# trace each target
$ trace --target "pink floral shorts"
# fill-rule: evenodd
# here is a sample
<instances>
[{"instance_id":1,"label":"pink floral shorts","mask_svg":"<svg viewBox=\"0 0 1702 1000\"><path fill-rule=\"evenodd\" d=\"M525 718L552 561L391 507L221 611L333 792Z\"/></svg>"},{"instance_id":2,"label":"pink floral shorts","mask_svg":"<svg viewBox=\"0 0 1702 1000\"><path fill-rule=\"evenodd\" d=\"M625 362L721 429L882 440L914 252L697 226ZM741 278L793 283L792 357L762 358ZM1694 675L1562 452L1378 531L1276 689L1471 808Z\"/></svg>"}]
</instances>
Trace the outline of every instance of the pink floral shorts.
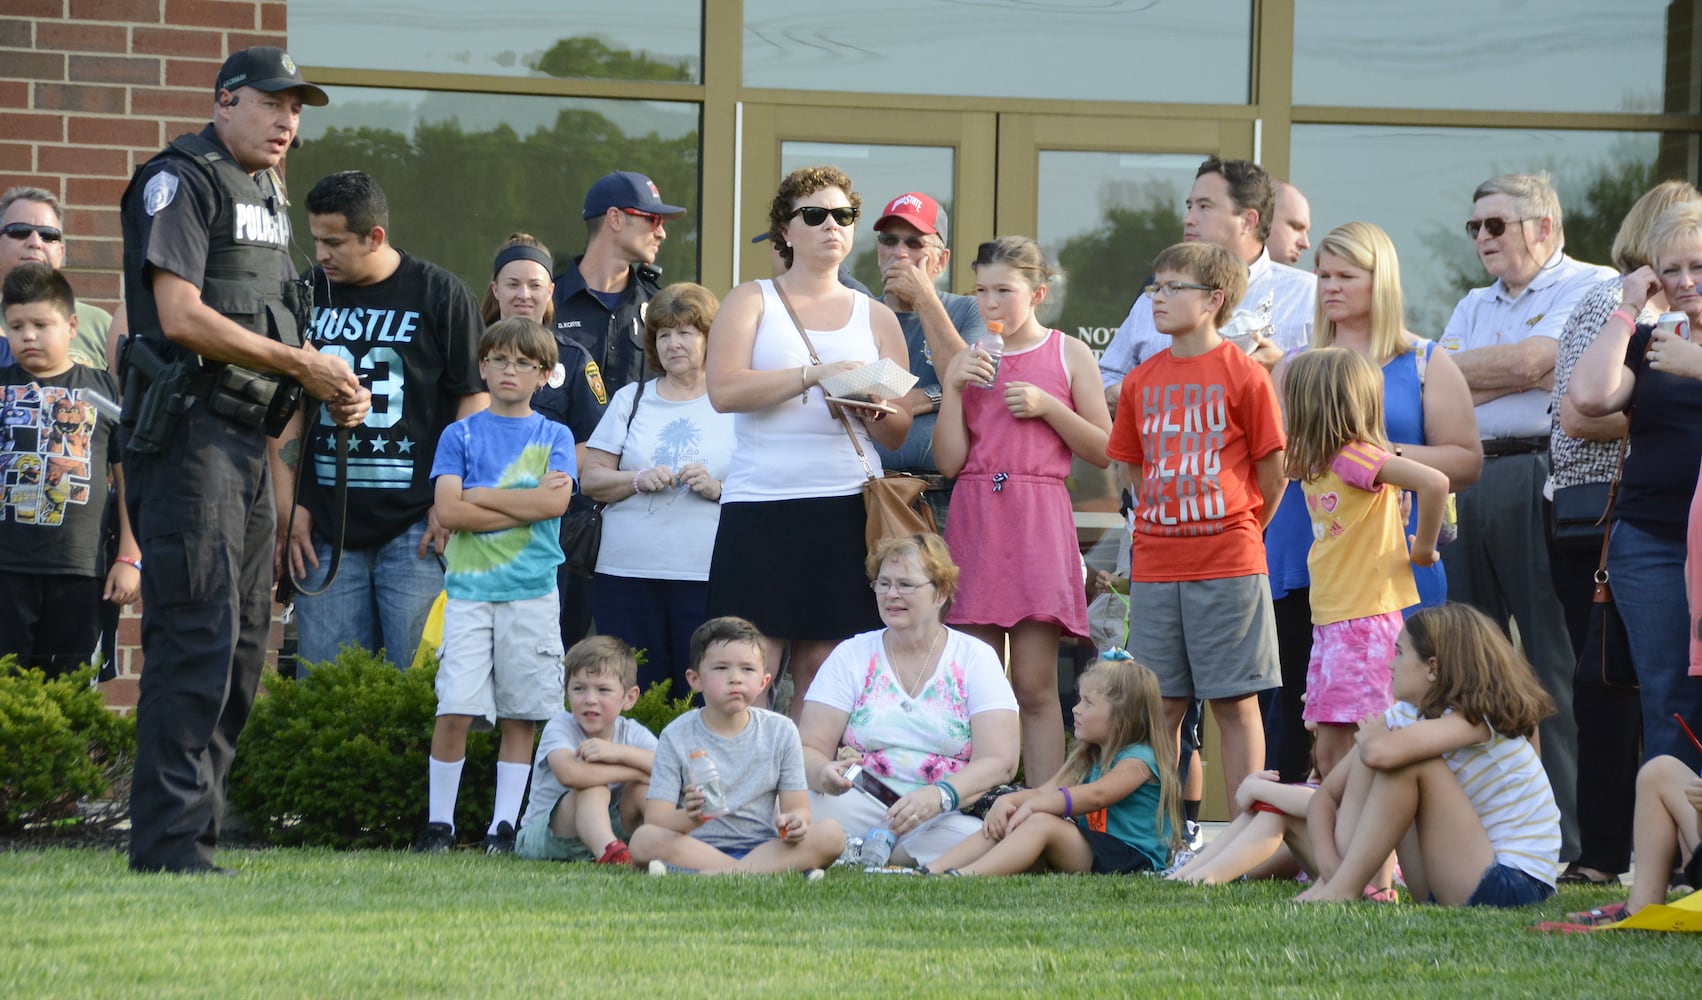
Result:
<instances>
[{"instance_id":1,"label":"pink floral shorts","mask_svg":"<svg viewBox=\"0 0 1702 1000\"><path fill-rule=\"evenodd\" d=\"M1307 674L1306 701L1302 717L1307 721L1336 724L1354 724L1369 714L1387 709L1392 703L1390 664L1395 654L1395 642L1405 622L1399 610L1380 615L1313 626L1313 643Z\"/></svg>"}]
</instances>

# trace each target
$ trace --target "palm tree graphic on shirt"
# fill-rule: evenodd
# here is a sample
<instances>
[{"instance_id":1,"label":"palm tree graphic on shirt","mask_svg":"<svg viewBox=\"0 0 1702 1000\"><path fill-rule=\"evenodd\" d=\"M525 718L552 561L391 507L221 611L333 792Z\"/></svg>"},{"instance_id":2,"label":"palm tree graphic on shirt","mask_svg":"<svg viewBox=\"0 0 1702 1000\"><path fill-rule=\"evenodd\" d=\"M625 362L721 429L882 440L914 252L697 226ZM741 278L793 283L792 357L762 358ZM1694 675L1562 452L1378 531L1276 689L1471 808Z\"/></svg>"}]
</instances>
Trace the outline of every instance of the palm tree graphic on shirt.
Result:
<instances>
[{"instance_id":1,"label":"palm tree graphic on shirt","mask_svg":"<svg viewBox=\"0 0 1702 1000\"><path fill-rule=\"evenodd\" d=\"M680 416L664 426L658 436L658 444L652 455L652 463L664 465L676 470L700 458L698 447L701 437L698 427L689 419Z\"/></svg>"}]
</instances>

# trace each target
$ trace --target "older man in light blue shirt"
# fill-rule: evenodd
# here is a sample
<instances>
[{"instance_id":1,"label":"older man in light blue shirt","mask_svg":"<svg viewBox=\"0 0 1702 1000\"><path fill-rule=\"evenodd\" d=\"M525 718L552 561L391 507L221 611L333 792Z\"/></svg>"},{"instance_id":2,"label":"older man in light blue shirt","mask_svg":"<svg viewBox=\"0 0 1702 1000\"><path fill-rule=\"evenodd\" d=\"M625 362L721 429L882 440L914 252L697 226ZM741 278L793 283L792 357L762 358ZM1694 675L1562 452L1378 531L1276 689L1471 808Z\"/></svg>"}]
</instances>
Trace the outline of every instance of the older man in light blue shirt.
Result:
<instances>
[{"instance_id":1,"label":"older man in light blue shirt","mask_svg":"<svg viewBox=\"0 0 1702 1000\"><path fill-rule=\"evenodd\" d=\"M1558 340L1574 307L1590 288L1615 272L1566 257L1559 200L1545 175L1503 175L1484 182L1475 192L1473 211L1466 228L1494 284L1471 291L1457 306L1441 338L1470 386L1486 459L1481 480L1458 495L1459 537L1442 551L1451 597L1474 605L1500 623L1516 620L1522 647L1558 711L1541 725L1541 755L1562 813L1562 861L1574 859L1579 851L1576 819L1577 731L1572 712L1573 653L1551 577L1544 532L1550 418L1548 407Z\"/></svg>"}]
</instances>

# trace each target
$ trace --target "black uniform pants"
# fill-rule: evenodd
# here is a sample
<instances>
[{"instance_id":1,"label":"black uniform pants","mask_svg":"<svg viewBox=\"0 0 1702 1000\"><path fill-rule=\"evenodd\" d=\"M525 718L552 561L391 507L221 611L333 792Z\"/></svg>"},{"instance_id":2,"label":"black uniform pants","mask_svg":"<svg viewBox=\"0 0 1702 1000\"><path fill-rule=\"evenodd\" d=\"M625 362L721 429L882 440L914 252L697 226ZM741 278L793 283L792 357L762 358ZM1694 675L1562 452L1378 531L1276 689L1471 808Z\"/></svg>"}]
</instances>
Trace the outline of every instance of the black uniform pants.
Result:
<instances>
[{"instance_id":1,"label":"black uniform pants","mask_svg":"<svg viewBox=\"0 0 1702 1000\"><path fill-rule=\"evenodd\" d=\"M131 868L139 870L192 870L210 867L223 818L226 783L236 747L258 687L269 632L275 515L263 432L232 423L198 404L182 417L165 451L155 456L126 453L127 500L144 561L142 639L144 658L137 711L137 752L132 793Z\"/></svg>"}]
</instances>

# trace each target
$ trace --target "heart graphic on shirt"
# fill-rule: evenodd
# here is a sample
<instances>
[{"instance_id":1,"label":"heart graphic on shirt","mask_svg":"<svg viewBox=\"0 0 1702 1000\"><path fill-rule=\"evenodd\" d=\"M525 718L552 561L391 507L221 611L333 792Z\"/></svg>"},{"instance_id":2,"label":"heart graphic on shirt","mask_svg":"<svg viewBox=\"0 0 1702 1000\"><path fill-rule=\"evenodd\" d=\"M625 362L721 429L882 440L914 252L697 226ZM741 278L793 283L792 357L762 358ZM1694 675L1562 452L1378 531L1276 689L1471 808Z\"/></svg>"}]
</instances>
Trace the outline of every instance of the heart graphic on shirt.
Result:
<instances>
[{"instance_id":1,"label":"heart graphic on shirt","mask_svg":"<svg viewBox=\"0 0 1702 1000\"><path fill-rule=\"evenodd\" d=\"M1333 513L1338 505L1339 497L1334 491L1322 493L1318 502L1321 509L1327 513Z\"/></svg>"}]
</instances>

